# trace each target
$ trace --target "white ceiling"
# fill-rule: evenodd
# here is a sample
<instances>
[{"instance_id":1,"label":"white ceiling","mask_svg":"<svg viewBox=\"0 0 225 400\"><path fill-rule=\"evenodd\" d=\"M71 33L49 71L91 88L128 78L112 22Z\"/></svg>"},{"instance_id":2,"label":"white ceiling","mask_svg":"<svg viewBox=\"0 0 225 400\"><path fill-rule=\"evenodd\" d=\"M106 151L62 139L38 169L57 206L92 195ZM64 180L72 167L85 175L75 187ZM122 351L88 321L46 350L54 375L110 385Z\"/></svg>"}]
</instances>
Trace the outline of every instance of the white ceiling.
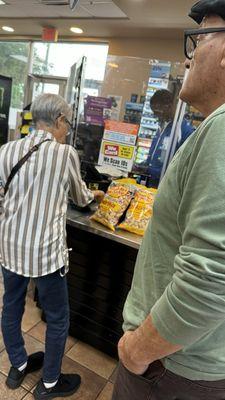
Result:
<instances>
[{"instance_id":1,"label":"white ceiling","mask_svg":"<svg viewBox=\"0 0 225 400\"><path fill-rule=\"evenodd\" d=\"M84 31L84 37L106 37L172 37L174 38L181 37L182 31L186 28L194 26L194 24L187 16L188 12L195 1L193 0L100 0L81 0L73 13L70 9L68 5L52 6L41 4L43 0L6 0L7 5L0 6L0 26L7 25L15 27L15 36L40 36L42 31L42 26L51 26L59 29L59 37L74 37L69 28L74 25L81 27ZM0 29L0 37L7 34ZM69 0L64 0L65 4Z\"/></svg>"},{"instance_id":2,"label":"white ceiling","mask_svg":"<svg viewBox=\"0 0 225 400\"><path fill-rule=\"evenodd\" d=\"M70 10L69 5L47 5L43 4L41 0L6 0L6 5L1 6L0 12L0 16L9 18L14 17L38 17L44 17L61 18L65 17L80 18L91 18L96 17L105 18L109 17L114 18L122 18L127 17L120 9L112 0L95 0L91 1L85 0L80 0L75 10L73 11ZM64 3L69 2L65 0Z\"/></svg>"}]
</instances>

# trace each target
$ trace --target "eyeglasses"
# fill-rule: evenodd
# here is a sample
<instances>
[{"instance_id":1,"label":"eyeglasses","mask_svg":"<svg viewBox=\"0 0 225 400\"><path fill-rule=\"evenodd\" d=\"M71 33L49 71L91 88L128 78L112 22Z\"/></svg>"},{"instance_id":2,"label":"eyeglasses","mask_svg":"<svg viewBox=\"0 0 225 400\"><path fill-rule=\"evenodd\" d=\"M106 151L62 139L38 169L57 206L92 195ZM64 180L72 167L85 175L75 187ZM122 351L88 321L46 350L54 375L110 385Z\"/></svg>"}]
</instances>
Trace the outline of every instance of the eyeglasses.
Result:
<instances>
[{"instance_id":1,"label":"eyeglasses","mask_svg":"<svg viewBox=\"0 0 225 400\"><path fill-rule=\"evenodd\" d=\"M62 113L61 113L57 116L56 121L59 117L63 116L66 123L67 124L68 124L71 131L73 130L73 126L72 122L69 121L66 116Z\"/></svg>"},{"instance_id":2,"label":"eyeglasses","mask_svg":"<svg viewBox=\"0 0 225 400\"><path fill-rule=\"evenodd\" d=\"M198 45L204 36L202 35L208 35L206 34L214 33L225 32L225 28L220 27L222 28L210 28L191 30L186 30L184 33L184 52L186 57L190 60L193 58L194 52Z\"/></svg>"}]
</instances>

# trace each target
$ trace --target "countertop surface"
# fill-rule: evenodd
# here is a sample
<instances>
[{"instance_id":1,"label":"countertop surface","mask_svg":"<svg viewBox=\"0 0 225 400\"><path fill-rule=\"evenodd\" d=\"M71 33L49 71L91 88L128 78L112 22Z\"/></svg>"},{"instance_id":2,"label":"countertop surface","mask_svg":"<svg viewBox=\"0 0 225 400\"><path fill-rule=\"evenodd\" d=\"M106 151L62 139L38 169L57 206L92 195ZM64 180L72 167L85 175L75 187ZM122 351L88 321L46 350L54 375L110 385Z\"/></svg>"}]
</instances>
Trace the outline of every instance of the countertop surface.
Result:
<instances>
[{"instance_id":1,"label":"countertop surface","mask_svg":"<svg viewBox=\"0 0 225 400\"><path fill-rule=\"evenodd\" d=\"M70 205L68 206L67 217L67 224L88 232L93 233L97 235L120 243L136 249L139 249L142 239L142 237L132 233L122 230L118 229L114 232L97 222L90 220L90 216L94 213L97 207L96 204L92 204L89 209L79 210Z\"/></svg>"}]
</instances>

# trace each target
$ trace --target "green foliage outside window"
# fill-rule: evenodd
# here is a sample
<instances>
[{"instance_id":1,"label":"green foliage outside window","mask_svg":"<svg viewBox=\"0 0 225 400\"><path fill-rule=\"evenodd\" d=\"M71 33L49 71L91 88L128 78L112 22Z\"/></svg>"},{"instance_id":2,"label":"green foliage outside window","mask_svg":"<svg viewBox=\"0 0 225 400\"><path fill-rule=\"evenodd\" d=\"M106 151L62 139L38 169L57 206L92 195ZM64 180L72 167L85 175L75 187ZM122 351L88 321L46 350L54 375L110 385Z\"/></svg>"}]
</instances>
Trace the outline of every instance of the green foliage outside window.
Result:
<instances>
[{"instance_id":1,"label":"green foliage outside window","mask_svg":"<svg viewBox=\"0 0 225 400\"><path fill-rule=\"evenodd\" d=\"M12 77L13 79L12 93L11 106L14 108L21 108L23 104L24 90L24 86L27 70L27 64L29 47L29 43L9 42L0 42L0 74L5 76Z\"/></svg>"},{"instance_id":2,"label":"green foliage outside window","mask_svg":"<svg viewBox=\"0 0 225 400\"><path fill-rule=\"evenodd\" d=\"M28 69L28 63L29 47L30 47L28 42L0 42L0 74L6 76L13 78L12 92L11 105L12 108L23 109L24 91L24 86L25 86ZM35 68L34 71L37 74L47 74L51 66L47 64L47 59L45 60L40 59L34 50L33 60Z\"/></svg>"}]
</instances>

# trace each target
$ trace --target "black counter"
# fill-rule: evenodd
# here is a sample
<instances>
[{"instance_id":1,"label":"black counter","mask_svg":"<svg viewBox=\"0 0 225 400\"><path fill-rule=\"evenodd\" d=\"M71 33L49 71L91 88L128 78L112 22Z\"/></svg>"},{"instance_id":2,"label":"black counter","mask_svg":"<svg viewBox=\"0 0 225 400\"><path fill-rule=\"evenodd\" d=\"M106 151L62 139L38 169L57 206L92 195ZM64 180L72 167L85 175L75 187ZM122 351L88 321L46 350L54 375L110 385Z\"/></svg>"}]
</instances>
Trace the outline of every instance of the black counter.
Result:
<instances>
[{"instance_id":1,"label":"black counter","mask_svg":"<svg viewBox=\"0 0 225 400\"><path fill-rule=\"evenodd\" d=\"M94 210L89 213L83 213L69 208L67 223L67 237L68 247L73 249L70 253L70 269L68 275L68 283L71 318L70 334L75 337L99 349L112 356L117 356L117 344L119 339L122 335L122 314L123 306L131 284L137 254L142 238L136 235L121 230L114 233L103 226L88 219Z\"/></svg>"}]
</instances>

